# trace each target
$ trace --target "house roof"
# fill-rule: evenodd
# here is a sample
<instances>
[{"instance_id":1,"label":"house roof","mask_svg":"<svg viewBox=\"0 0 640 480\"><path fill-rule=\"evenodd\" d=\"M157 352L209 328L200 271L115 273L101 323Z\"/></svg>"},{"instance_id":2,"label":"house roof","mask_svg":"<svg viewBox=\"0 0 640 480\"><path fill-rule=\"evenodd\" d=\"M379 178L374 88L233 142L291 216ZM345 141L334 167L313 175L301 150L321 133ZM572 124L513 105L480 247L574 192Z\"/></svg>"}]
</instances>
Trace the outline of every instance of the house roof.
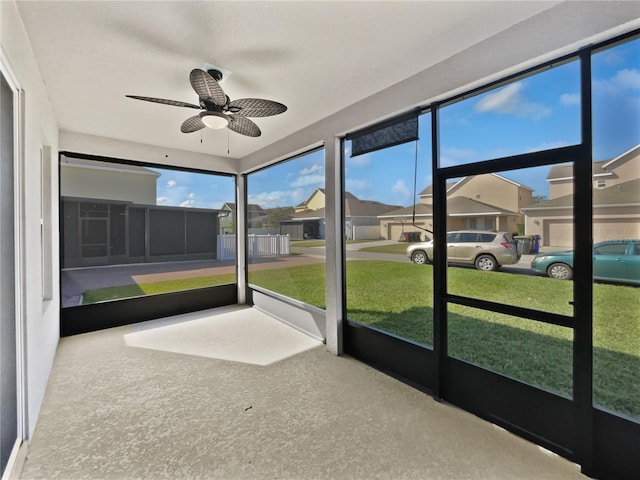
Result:
<instances>
[{"instance_id":1,"label":"house roof","mask_svg":"<svg viewBox=\"0 0 640 480\"><path fill-rule=\"evenodd\" d=\"M398 205L390 205L375 201L367 200L361 200L346 191L345 198L345 217L375 217L400 208ZM325 217L325 207L319 209L302 211L291 215L291 219L312 219Z\"/></svg>"},{"instance_id":2,"label":"house roof","mask_svg":"<svg viewBox=\"0 0 640 480\"><path fill-rule=\"evenodd\" d=\"M610 170L618 165L616 164L622 163L630 159L640 155L640 143L625 152L604 164L603 169Z\"/></svg>"},{"instance_id":3,"label":"house roof","mask_svg":"<svg viewBox=\"0 0 640 480\"><path fill-rule=\"evenodd\" d=\"M489 215L516 215L519 213L504 209L482 202L477 201L466 197L456 196L447 200L447 213L451 216L466 216ZM380 215L379 218L389 218L404 215L413 215L414 206L410 206L394 210L385 215ZM432 205L416 204L415 209L416 216L433 216L433 209Z\"/></svg>"},{"instance_id":4,"label":"house roof","mask_svg":"<svg viewBox=\"0 0 640 480\"><path fill-rule=\"evenodd\" d=\"M300 203L295 206L296 208L303 207L310 202L311 198L317 193L315 192L319 192L323 194L324 197L325 193L325 189L323 188L316 188L304 201ZM349 192L345 192L345 199L358 199L353 194Z\"/></svg>"},{"instance_id":5,"label":"house roof","mask_svg":"<svg viewBox=\"0 0 640 480\"><path fill-rule=\"evenodd\" d=\"M492 205L465 197L457 196L447 200L447 214L451 216L480 215L517 215L518 213Z\"/></svg>"},{"instance_id":6,"label":"house roof","mask_svg":"<svg viewBox=\"0 0 640 480\"><path fill-rule=\"evenodd\" d=\"M378 218L391 218L401 216L412 216L414 211L414 207L412 204L411 206L399 208L378 216ZM415 212L416 216L433 216L433 209L432 205L428 205L419 203L415 205Z\"/></svg>"},{"instance_id":7,"label":"house roof","mask_svg":"<svg viewBox=\"0 0 640 480\"><path fill-rule=\"evenodd\" d=\"M419 193L419 196L422 196L433 195L433 185L429 185ZM449 181L451 182L446 182L446 190L448 191L451 187L457 183L459 183L456 181Z\"/></svg>"},{"instance_id":8,"label":"house roof","mask_svg":"<svg viewBox=\"0 0 640 480\"><path fill-rule=\"evenodd\" d=\"M456 181L450 181L446 183L446 190L448 194L454 187L466 183L475 177L469 176L468 177L464 177ZM534 191L533 189L496 173L491 173L491 175L512 184L529 190ZM426 196L433 195L433 187L434 186L430 185L420 192L419 196Z\"/></svg>"},{"instance_id":9,"label":"house roof","mask_svg":"<svg viewBox=\"0 0 640 480\"><path fill-rule=\"evenodd\" d=\"M593 190L593 203L594 207L602 206L625 205L640 205L640 178L605 188ZM532 211L539 210L554 209L573 206L573 193L560 197L528 206L521 209L523 211Z\"/></svg>"},{"instance_id":10,"label":"house roof","mask_svg":"<svg viewBox=\"0 0 640 480\"><path fill-rule=\"evenodd\" d=\"M612 171L621 164L640 155L640 144L639 144L632 148L612 159L601 160L593 162L592 172L594 176L599 176L612 175ZM552 167L547 176L547 180L551 181L563 179L570 179L574 177L572 164L560 164Z\"/></svg>"},{"instance_id":11,"label":"house roof","mask_svg":"<svg viewBox=\"0 0 640 480\"><path fill-rule=\"evenodd\" d=\"M560 165L555 165L550 169L548 174L546 178L549 181L555 181L565 179L572 179L574 175L573 174L573 164L558 164ZM592 168L594 175L609 173L602 167L607 163L611 161L608 160L593 162L593 166Z\"/></svg>"}]
</instances>

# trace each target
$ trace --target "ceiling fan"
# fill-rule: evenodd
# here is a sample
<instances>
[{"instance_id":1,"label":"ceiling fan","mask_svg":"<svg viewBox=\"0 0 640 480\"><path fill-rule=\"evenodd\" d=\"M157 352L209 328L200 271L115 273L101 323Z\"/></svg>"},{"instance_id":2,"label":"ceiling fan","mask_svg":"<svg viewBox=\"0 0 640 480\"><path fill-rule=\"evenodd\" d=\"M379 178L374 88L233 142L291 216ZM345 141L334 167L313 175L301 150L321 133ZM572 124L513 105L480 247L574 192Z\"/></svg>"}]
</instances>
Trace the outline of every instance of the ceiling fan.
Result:
<instances>
[{"instance_id":1,"label":"ceiling fan","mask_svg":"<svg viewBox=\"0 0 640 480\"><path fill-rule=\"evenodd\" d=\"M205 71L201 69L193 69L190 74L190 81L191 85L199 97L199 105L192 104L180 101L142 96L125 95L129 98L163 104L202 110L199 114L186 119L181 126L181 130L184 134L198 131L206 127L217 129L227 127L234 132L251 137L257 137L261 135L259 127L247 117L263 117L281 114L287 110L286 106L278 102L255 98L245 98L231 101L219 84L223 77L223 73L216 69L212 69Z\"/></svg>"}]
</instances>

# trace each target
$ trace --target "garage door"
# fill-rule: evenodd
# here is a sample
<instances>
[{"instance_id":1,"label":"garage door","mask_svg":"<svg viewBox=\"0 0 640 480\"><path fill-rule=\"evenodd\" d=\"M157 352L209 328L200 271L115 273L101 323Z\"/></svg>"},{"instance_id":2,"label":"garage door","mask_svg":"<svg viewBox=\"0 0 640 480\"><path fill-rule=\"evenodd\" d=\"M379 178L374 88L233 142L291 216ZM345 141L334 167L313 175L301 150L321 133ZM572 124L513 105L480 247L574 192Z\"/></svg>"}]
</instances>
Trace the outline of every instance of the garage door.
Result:
<instances>
[{"instance_id":1,"label":"garage door","mask_svg":"<svg viewBox=\"0 0 640 480\"><path fill-rule=\"evenodd\" d=\"M390 240L398 241L400 239L403 230L402 225L398 224L389 224L388 229L390 233ZM416 231L421 233L421 239L425 241L425 236L431 239L431 235L424 231L417 228L410 224L404 224L404 232L411 232ZM416 225L424 228L422 223L416 222Z\"/></svg>"},{"instance_id":2,"label":"garage door","mask_svg":"<svg viewBox=\"0 0 640 480\"><path fill-rule=\"evenodd\" d=\"M636 239L640 238L640 219L624 218L626 219L604 220L594 220L593 229L593 234L594 242L617 239Z\"/></svg>"},{"instance_id":3,"label":"garage door","mask_svg":"<svg viewBox=\"0 0 640 480\"><path fill-rule=\"evenodd\" d=\"M573 247L573 223L565 220L546 220L544 226L544 233L543 245L550 246Z\"/></svg>"}]
</instances>

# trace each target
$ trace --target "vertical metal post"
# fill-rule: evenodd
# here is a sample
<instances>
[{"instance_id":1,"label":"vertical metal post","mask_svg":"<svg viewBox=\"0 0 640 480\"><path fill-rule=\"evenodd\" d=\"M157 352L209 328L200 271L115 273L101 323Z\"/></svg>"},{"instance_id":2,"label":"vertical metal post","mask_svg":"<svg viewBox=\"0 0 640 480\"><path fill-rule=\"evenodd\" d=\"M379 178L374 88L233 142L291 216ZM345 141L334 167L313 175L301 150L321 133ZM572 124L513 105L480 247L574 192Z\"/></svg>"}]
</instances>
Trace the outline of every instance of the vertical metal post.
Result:
<instances>
[{"instance_id":1,"label":"vertical metal post","mask_svg":"<svg viewBox=\"0 0 640 480\"><path fill-rule=\"evenodd\" d=\"M442 398L445 379L445 366L448 353L447 342L447 307L446 303L447 277L447 246L446 242L447 222L446 197L446 178L440 173L439 164L439 133L438 124L439 104L433 104L431 111L433 195L433 233L434 237L433 282L433 341L435 357L435 365L436 371L434 389L434 396L438 399Z\"/></svg>"},{"instance_id":2,"label":"vertical metal post","mask_svg":"<svg viewBox=\"0 0 640 480\"><path fill-rule=\"evenodd\" d=\"M247 175L236 175L236 229L235 233L236 239L236 263L237 269L236 273L237 277L238 299L238 304L245 304L248 297L248 273L247 228Z\"/></svg>"},{"instance_id":3,"label":"vertical metal post","mask_svg":"<svg viewBox=\"0 0 640 480\"><path fill-rule=\"evenodd\" d=\"M592 215L593 196L592 191L592 138L591 53L590 49L583 49L580 53L581 85L581 117L582 151L579 160L574 163L574 235L575 249L573 294L574 298L573 392L575 409L575 435L576 455L584 473L590 476L594 469L593 444L594 440L592 395L593 385L593 325L592 314L593 310Z\"/></svg>"},{"instance_id":4,"label":"vertical metal post","mask_svg":"<svg viewBox=\"0 0 640 480\"><path fill-rule=\"evenodd\" d=\"M325 262L326 284L326 330L325 334L327 347L330 352L340 356L343 352L343 337L344 297L345 293L344 282L344 238L343 191L342 142L339 138L326 139L324 148L325 158L325 227L326 249Z\"/></svg>"}]
</instances>

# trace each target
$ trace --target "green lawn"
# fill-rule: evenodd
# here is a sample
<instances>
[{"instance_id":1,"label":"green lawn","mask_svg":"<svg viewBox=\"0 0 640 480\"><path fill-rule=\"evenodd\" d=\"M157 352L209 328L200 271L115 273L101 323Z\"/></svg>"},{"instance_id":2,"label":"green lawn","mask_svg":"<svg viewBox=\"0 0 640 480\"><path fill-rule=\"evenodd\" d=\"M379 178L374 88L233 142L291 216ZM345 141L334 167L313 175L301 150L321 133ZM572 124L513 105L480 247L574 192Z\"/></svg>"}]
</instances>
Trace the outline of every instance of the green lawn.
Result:
<instances>
[{"instance_id":1,"label":"green lawn","mask_svg":"<svg viewBox=\"0 0 640 480\"><path fill-rule=\"evenodd\" d=\"M450 304L448 320L450 355L565 396L571 397L572 373L572 329ZM349 318L426 345L432 345L432 266L407 263L376 261L349 261L347 265L347 306ZM612 410L640 418L640 288L600 284L595 284L594 289L594 387L596 402ZM449 268L449 290L460 294L571 315L573 308L569 305L573 283L549 278L493 272L483 272L466 268ZM291 268L250 272L249 282L321 308L325 307L324 264L313 264ZM119 297L128 292L132 295L146 294L234 282L234 275L102 289L85 293L85 303Z\"/></svg>"}]
</instances>

